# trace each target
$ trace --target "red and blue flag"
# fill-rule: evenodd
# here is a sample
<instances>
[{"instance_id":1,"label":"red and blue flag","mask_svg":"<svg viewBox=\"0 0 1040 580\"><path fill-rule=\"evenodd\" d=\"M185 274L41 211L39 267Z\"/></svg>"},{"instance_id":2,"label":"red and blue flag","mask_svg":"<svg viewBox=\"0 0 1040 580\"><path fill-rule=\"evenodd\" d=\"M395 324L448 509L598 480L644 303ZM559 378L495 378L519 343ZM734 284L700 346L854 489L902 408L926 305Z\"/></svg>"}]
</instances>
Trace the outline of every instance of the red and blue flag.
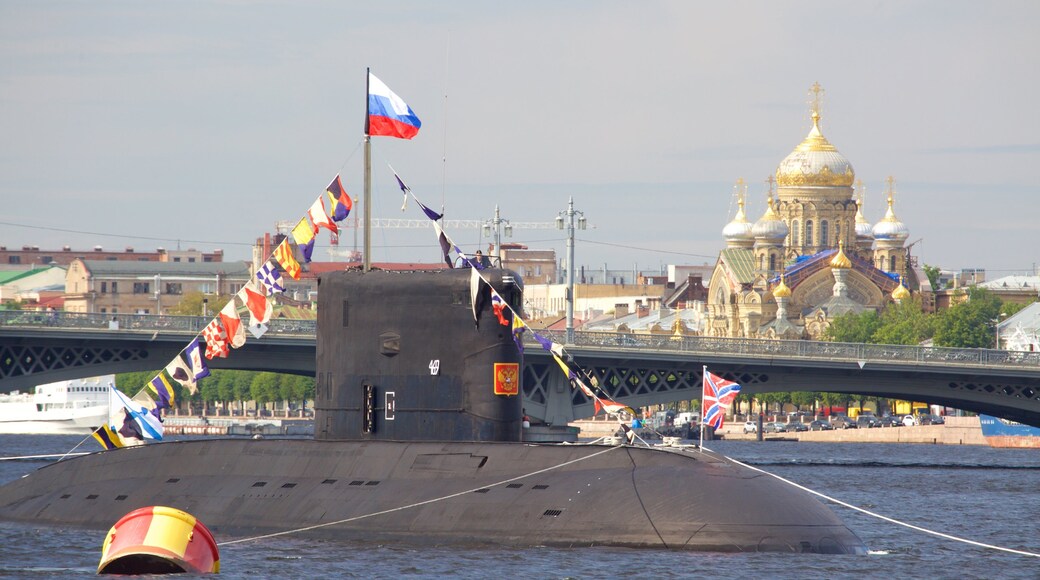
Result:
<instances>
[{"instance_id":1,"label":"red and blue flag","mask_svg":"<svg viewBox=\"0 0 1040 580\"><path fill-rule=\"evenodd\" d=\"M723 426L725 410L730 407L742 387L738 384L708 372L705 368L703 375L703 399L702 403L703 417L703 424L711 426L717 430Z\"/></svg>"}]
</instances>

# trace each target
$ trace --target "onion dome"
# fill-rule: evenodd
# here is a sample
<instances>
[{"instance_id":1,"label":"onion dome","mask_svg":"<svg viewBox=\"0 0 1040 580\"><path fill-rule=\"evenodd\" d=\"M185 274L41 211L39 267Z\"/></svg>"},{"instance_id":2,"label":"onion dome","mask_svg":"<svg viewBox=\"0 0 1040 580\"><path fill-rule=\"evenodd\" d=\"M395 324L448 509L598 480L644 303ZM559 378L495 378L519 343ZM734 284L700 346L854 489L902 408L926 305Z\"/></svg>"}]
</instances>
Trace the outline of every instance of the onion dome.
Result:
<instances>
[{"instance_id":1,"label":"onion dome","mask_svg":"<svg viewBox=\"0 0 1040 580\"><path fill-rule=\"evenodd\" d=\"M900 282L896 289L892 293L892 298L897 302L901 301L910 297L911 297L911 292L903 285L902 276L900 276Z\"/></svg>"},{"instance_id":2,"label":"onion dome","mask_svg":"<svg viewBox=\"0 0 1040 580\"><path fill-rule=\"evenodd\" d=\"M823 135L819 128L820 113L814 109L812 114L813 126L808 135L778 166L776 172L776 179L779 187L822 186L852 186L855 176L851 164Z\"/></svg>"},{"instance_id":3,"label":"onion dome","mask_svg":"<svg viewBox=\"0 0 1040 580\"><path fill-rule=\"evenodd\" d=\"M857 211L855 219L855 231L858 239L873 239L872 227L868 220L867 221L862 212L863 199L857 199Z\"/></svg>"},{"instance_id":4,"label":"onion dome","mask_svg":"<svg viewBox=\"0 0 1040 580\"><path fill-rule=\"evenodd\" d=\"M905 241L909 236L909 231L905 224L897 219L894 213L893 206L893 195L890 187L887 201L888 205L885 216L872 229L872 233L875 239L880 240L884 240ZM891 176L888 182L892 182Z\"/></svg>"},{"instance_id":5,"label":"onion dome","mask_svg":"<svg viewBox=\"0 0 1040 580\"><path fill-rule=\"evenodd\" d=\"M754 225L752 229L753 236L757 240L780 242L788 235L788 227L779 217L774 209L773 198L770 196L767 203L767 209L763 216Z\"/></svg>"},{"instance_id":6,"label":"onion dome","mask_svg":"<svg viewBox=\"0 0 1040 580\"><path fill-rule=\"evenodd\" d=\"M754 238L752 231L753 225L747 220L744 207L744 201L742 198L738 200L738 210L734 219L725 226L722 231L724 239L728 242L751 242Z\"/></svg>"},{"instance_id":7,"label":"onion dome","mask_svg":"<svg viewBox=\"0 0 1040 580\"><path fill-rule=\"evenodd\" d=\"M853 266L850 260L844 253L843 248L843 242L839 242L839 247L838 251L832 259L829 266L833 269L849 269Z\"/></svg>"},{"instance_id":8,"label":"onion dome","mask_svg":"<svg viewBox=\"0 0 1040 580\"><path fill-rule=\"evenodd\" d=\"M792 293L791 289L786 285L782 275L779 284L773 288L773 291L772 291L774 298L789 298Z\"/></svg>"}]
</instances>

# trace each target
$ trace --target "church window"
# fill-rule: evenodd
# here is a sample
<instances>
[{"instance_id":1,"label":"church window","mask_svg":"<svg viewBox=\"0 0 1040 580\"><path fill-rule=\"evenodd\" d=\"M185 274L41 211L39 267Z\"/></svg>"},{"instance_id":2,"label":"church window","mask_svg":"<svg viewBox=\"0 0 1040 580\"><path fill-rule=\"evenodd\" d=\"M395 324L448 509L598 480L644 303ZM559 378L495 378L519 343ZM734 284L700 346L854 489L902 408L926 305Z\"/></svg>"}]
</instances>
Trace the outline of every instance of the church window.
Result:
<instances>
[{"instance_id":1,"label":"church window","mask_svg":"<svg viewBox=\"0 0 1040 580\"><path fill-rule=\"evenodd\" d=\"M897 268L896 256L892 255L889 259L890 263L889 271L892 272L896 272Z\"/></svg>"},{"instance_id":2,"label":"church window","mask_svg":"<svg viewBox=\"0 0 1040 580\"><path fill-rule=\"evenodd\" d=\"M829 232L829 222L826 220L821 220L820 225L820 245L824 247L830 247Z\"/></svg>"},{"instance_id":3,"label":"church window","mask_svg":"<svg viewBox=\"0 0 1040 580\"><path fill-rule=\"evenodd\" d=\"M791 238L791 246L799 246L799 222L795 220L792 221Z\"/></svg>"},{"instance_id":4,"label":"church window","mask_svg":"<svg viewBox=\"0 0 1040 580\"><path fill-rule=\"evenodd\" d=\"M841 240L841 233L842 229L841 227L841 223L838 219L835 222L835 238L836 242Z\"/></svg>"},{"instance_id":5,"label":"church window","mask_svg":"<svg viewBox=\"0 0 1040 580\"><path fill-rule=\"evenodd\" d=\"M776 261L777 256L774 254L770 254L769 259L769 270L774 272L777 268Z\"/></svg>"},{"instance_id":6,"label":"church window","mask_svg":"<svg viewBox=\"0 0 1040 580\"><path fill-rule=\"evenodd\" d=\"M814 246L813 229L813 224L812 220L807 220L805 224L805 246Z\"/></svg>"}]
</instances>

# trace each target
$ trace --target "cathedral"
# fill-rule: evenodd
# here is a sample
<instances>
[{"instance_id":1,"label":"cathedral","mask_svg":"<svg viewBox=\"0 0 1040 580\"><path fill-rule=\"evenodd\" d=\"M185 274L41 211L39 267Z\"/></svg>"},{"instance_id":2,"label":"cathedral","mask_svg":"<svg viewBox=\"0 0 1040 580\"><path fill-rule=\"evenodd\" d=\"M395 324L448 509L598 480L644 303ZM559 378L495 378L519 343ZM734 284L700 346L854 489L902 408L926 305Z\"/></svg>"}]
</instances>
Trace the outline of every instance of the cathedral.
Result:
<instances>
[{"instance_id":1,"label":"cathedral","mask_svg":"<svg viewBox=\"0 0 1040 580\"><path fill-rule=\"evenodd\" d=\"M926 279L919 274L910 255L909 230L895 215L895 180L890 176L886 181L887 208L884 217L872 226L863 214L864 188L856 179L851 163L822 134L820 107L821 88L817 82L810 91L812 127L804 140L780 163L768 181L764 214L753 224L746 216L746 186L742 179L736 182L737 214L721 231L727 246L721 251L709 282L705 335L713 336L785 339L821 339L834 316L871 310L880 311L888 302L905 300L914 294L929 290Z\"/></svg>"}]
</instances>

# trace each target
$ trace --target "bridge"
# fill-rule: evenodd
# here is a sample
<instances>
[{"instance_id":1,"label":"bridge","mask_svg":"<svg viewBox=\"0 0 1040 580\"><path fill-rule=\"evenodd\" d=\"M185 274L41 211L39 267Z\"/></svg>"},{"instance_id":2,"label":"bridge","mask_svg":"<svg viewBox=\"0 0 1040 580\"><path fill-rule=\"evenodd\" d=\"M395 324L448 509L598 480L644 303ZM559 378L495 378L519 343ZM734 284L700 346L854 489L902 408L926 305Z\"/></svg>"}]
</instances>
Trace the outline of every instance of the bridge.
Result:
<instances>
[{"instance_id":1,"label":"bridge","mask_svg":"<svg viewBox=\"0 0 1040 580\"><path fill-rule=\"evenodd\" d=\"M615 399L635 407L700 398L702 367L742 385L742 393L752 394L789 391L833 392L927 402L993 415L1040 427L1040 353L994 350L754 339L628 335L578 331L568 351L582 369ZM0 311L0 392L31 388L36 384L111 373L161 370L211 319L191 316L110 315ZM266 371L314 376L316 322L301 320L272 320L267 334L261 340L250 340L228 358L209 361L211 368ZM555 425L595 414L592 402L572 387L553 360L535 341L526 345L523 377L524 404L528 414Z\"/></svg>"}]
</instances>

